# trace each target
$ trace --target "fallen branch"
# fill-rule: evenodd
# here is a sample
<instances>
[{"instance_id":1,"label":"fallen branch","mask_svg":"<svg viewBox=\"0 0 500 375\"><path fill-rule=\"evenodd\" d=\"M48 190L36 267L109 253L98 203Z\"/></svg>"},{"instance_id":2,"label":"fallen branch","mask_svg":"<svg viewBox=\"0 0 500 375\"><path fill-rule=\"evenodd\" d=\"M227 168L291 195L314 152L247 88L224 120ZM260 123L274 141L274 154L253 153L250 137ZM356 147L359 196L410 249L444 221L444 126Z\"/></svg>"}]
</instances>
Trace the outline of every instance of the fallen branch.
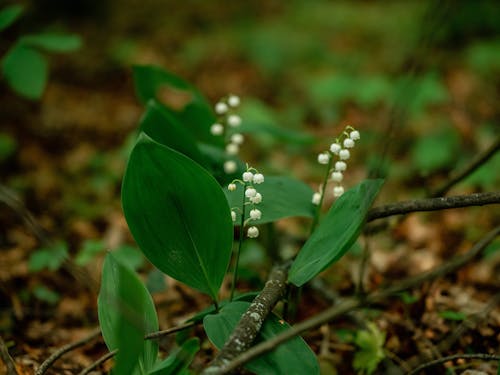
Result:
<instances>
[{"instance_id":1,"label":"fallen branch","mask_svg":"<svg viewBox=\"0 0 500 375\"><path fill-rule=\"evenodd\" d=\"M78 375L86 375L88 374L100 365L102 364L112 357L117 354L118 350L117 349L115 350L110 352L99 358L99 359L89 366L81 371Z\"/></svg>"},{"instance_id":2,"label":"fallen branch","mask_svg":"<svg viewBox=\"0 0 500 375\"><path fill-rule=\"evenodd\" d=\"M407 375L413 375L418 373L426 368L441 364L457 359L479 359L491 361L496 361L500 360L500 355L489 354L481 353L476 353L472 354L458 354L445 357L425 363L414 369Z\"/></svg>"},{"instance_id":3,"label":"fallen branch","mask_svg":"<svg viewBox=\"0 0 500 375\"><path fill-rule=\"evenodd\" d=\"M327 323L344 314L360 307L370 305L381 301L399 292L418 286L425 282L442 276L462 266L477 256L500 232L500 226L498 226L484 237L466 253L455 257L446 263L427 272L402 280L395 285L372 293L363 298L349 298L309 319L293 326L289 329L271 339L257 345L251 348L220 368L217 374L226 374L230 373L249 361L263 354L273 350L279 345L304 332Z\"/></svg>"},{"instance_id":4,"label":"fallen branch","mask_svg":"<svg viewBox=\"0 0 500 375\"><path fill-rule=\"evenodd\" d=\"M491 146L476 156L471 162L471 163L451 175L449 180L445 182L442 186L433 191L430 195L433 197L436 197L444 195L455 185L476 170L490 159L494 154L500 150L500 137L498 137Z\"/></svg>"},{"instance_id":5,"label":"fallen branch","mask_svg":"<svg viewBox=\"0 0 500 375\"><path fill-rule=\"evenodd\" d=\"M40 367L36 370L35 375L43 375L56 360L66 353L79 347L84 345L93 340L99 336L101 332L99 328L96 328L92 333L85 337L75 342L66 345L58 349L43 362Z\"/></svg>"},{"instance_id":6,"label":"fallen branch","mask_svg":"<svg viewBox=\"0 0 500 375\"><path fill-rule=\"evenodd\" d=\"M12 358L9 353L6 345L2 337L0 335L0 357L3 361L5 365L7 370L6 375L18 375L14 360Z\"/></svg>"},{"instance_id":7,"label":"fallen branch","mask_svg":"<svg viewBox=\"0 0 500 375\"><path fill-rule=\"evenodd\" d=\"M447 209L460 208L472 206L481 206L491 204L500 204L500 192L489 192L485 193L477 193L465 195L460 195L448 197L427 198L405 201L372 208L369 212L367 218L367 222L391 216L423 211L433 211Z\"/></svg>"},{"instance_id":8,"label":"fallen branch","mask_svg":"<svg viewBox=\"0 0 500 375\"><path fill-rule=\"evenodd\" d=\"M274 268L262 291L253 301L246 312L242 316L240 320L227 341L216 357L201 374L218 374L223 367L229 362L249 348L257 336L264 321L277 302L284 296L287 276L288 264L283 266Z\"/></svg>"},{"instance_id":9,"label":"fallen branch","mask_svg":"<svg viewBox=\"0 0 500 375\"><path fill-rule=\"evenodd\" d=\"M179 326L173 327L165 330L154 332L148 334L143 338L146 340L154 339L167 335L186 329L194 326L198 323L194 321L193 321L186 323Z\"/></svg>"}]
</instances>

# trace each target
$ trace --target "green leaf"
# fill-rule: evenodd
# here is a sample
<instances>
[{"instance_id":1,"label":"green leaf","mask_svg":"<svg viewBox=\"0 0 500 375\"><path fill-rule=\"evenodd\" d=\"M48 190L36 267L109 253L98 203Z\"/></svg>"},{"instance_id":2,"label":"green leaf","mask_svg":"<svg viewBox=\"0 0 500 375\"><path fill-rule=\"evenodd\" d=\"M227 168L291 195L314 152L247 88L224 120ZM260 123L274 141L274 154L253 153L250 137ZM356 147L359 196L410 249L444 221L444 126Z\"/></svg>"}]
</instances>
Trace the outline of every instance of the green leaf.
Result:
<instances>
[{"instance_id":1,"label":"green leaf","mask_svg":"<svg viewBox=\"0 0 500 375\"><path fill-rule=\"evenodd\" d=\"M203 166L206 166L206 162L199 149L194 138L186 128L170 113L166 110L155 100L151 99L147 104L147 109L140 121L140 130L157 142L163 145L171 148L185 155Z\"/></svg>"},{"instance_id":2,"label":"green leaf","mask_svg":"<svg viewBox=\"0 0 500 375\"><path fill-rule=\"evenodd\" d=\"M28 269L32 272L36 272L46 268L51 271L59 269L62 264L66 259L68 255L68 248L66 243L62 242L58 242L51 247L44 248L37 250L31 254L28 264Z\"/></svg>"},{"instance_id":3,"label":"green leaf","mask_svg":"<svg viewBox=\"0 0 500 375\"><path fill-rule=\"evenodd\" d=\"M87 264L93 259L100 253L105 250L105 246L103 241L97 240L87 240L83 242L83 243L75 259L75 263L81 266L83 266Z\"/></svg>"},{"instance_id":4,"label":"green leaf","mask_svg":"<svg viewBox=\"0 0 500 375\"><path fill-rule=\"evenodd\" d=\"M278 346L275 350L247 363L244 367L253 372L260 375L268 375L319 374L319 366L315 354L301 337L298 336ZM249 308L250 302L231 302L221 308L219 314L207 315L204 319L204 328L210 340L216 347L220 349L226 341L243 314ZM262 342L268 340L290 328L288 324L280 319L275 315L271 313L265 321L259 334L256 339L256 343Z\"/></svg>"},{"instance_id":5,"label":"green leaf","mask_svg":"<svg viewBox=\"0 0 500 375\"><path fill-rule=\"evenodd\" d=\"M22 36L19 41L22 45L32 47L41 48L47 51L54 52L71 52L76 50L80 48L82 44L81 38L78 35L61 33L41 33L37 34L34 34Z\"/></svg>"},{"instance_id":6,"label":"green leaf","mask_svg":"<svg viewBox=\"0 0 500 375\"><path fill-rule=\"evenodd\" d=\"M196 139L211 144L219 144L222 148L222 140L218 137L214 137L210 132L210 127L216 120L215 116L209 103L199 91L193 86L179 77L156 66L134 66L133 70L135 87L137 96L142 103L146 104L149 100L154 99L159 103L169 110L170 114L176 118L180 124L184 125ZM172 91L182 97L185 97L185 103L174 108L167 100L163 100L164 92L168 90Z\"/></svg>"},{"instance_id":7,"label":"green leaf","mask_svg":"<svg viewBox=\"0 0 500 375\"><path fill-rule=\"evenodd\" d=\"M258 209L262 211L262 219L253 221L252 224L259 224L271 222L288 217L313 217L315 210L315 206L310 202L314 192L307 184L293 178L284 176L266 176L264 183L254 186L262 196L262 202L258 205ZM244 191L242 185L237 184L237 190L228 192L227 186L223 188L231 208L237 207L241 210ZM234 225L239 225L241 218L241 214L239 210L235 210L237 217ZM248 218L249 212L247 208L245 218Z\"/></svg>"},{"instance_id":8,"label":"green leaf","mask_svg":"<svg viewBox=\"0 0 500 375\"><path fill-rule=\"evenodd\" d=\"M222 190L213 177L195 162L183 155L156 142L142 132L130 156L122 184L122 205L128 225L137 243L146 256L156 267L170 276L216 298L230 259L233 234L232 224L229 207Z\"/></svg>"},{"instance_id":9,"label":"green leaf","mask_svg":"<svg viewBox=\"0 0 500 375\"><path fill-rule=\"evenodd\" d=\"M4 8L0 11L0 31L4 30L5 29L15 22L17 18L21 15L24 9L24 7L20 5L12 5Z\"/></svg>"},{"instance_id":10,"label":"green leaf","mask_svg":"<svg viewBox=\"0 0 500 375\"><path fill-rule=\"evenodd\" d=\"M53 305L57 303L60 299L60 295L52 290L44 286L38 286L33 289L33 294L38 300L46 302L49 304Z\"/></svg>"},{"instance_id":11,"label":"green leaf","mask_svg":"<svg viewBox=\"0 0 500 375\"><path fill-rule=\"evenodd\" d=\"M354 244L362 229L367 214L383 183L381 179L367 180L344 193L332 206L324 219L299 252L290 270L288 280L297 286L301 286L310 280L333 263L341 258L350 248Z\"/></svg>"},{"instance_id":12,"label":"green leaf","mask_svg":"<svg viewBox=\"0 0 500 375\"><path fill-rule=\"evenodd\" d=\"M5 55L2 62L2 68L3 74L7 82L16 93L29 99L35 100L40 98L42 94L46 84L48 72L48 65L44 56L34 49L20 44L16 44Z\"/></svg>"},{"instance_id":13,"label":"green leaf","mask_svg":"<svg viewBox=\"0 0 500 375\"><path fill-rule=\"evenodd\" d=\"M154 340L144 340L145 335L158 330L158 320L152 298L142 283L134 272L117 261L112 254L108 253L105 260L102 273L102 282L98 300L98 313L99 321L105 343L110 351L119 349L116 359L116 363L113 373L118 374L146 374L148 370L152 368L156 361L158 352L158 342Z\"/></svg>"},{"instance_id":14,"label":"green leaf","mask_svg":"<svg viewBox=\"0 0 500 375\"><path fill-rule=\"evenodd\" d=\"M124 244L120 246L112 251L114 257L122 264L134 270L138 269L144 265L145 261L144 255L142 253L137 247Z\"/></svg>"},{"instance_id":15,"label":"green leaf","mask_svg":"<svg viewBox=\"0 0 500 375\"><path fill-rule=\"evenodd\" d=\"M164 360L158 363L150 370L149 375L176 375L185 370L189 366L193 359L195 355L200 349L199 338L191 338L184 343L181 347L177 349Z\"/></svg>"},{"instance_id":16,"label":"green leaf","mask_svg":"<svg viewBox=\"0 0 500 375\"><path fill-rule=\"evenodd\" d=\"M14 137L8 133L0 132L0 163L4 161L13 155L18 147L18 143Z\"/></svg>"},{"instance_id":17,"label":"green leaf","mask_svg":"<svg viewBox=\"0 0 500 375\"><path fill-rule=\"evenodd\" d=\"M439 316L447 320L460 321L465 320L467 317L466 313L449 310L444 310L446 311L441 311L439 312Z\"/></svg>"},{"instance_id":18,"label":"green leaf","mask_svg":"<svg viewBox=\"0 0 500 375\"><path fill-rule=\"evenodd\" d=\"M353 368L369 375L373 373L376 369L381 360L385 358L385 355L383 347L385 342L385 333L380 331L376 325L372 322L368 322L367 325L368 330L361 330L357 332L354 342L359 348L354 357L353 364Z\"/></svg>"}]
</instances>

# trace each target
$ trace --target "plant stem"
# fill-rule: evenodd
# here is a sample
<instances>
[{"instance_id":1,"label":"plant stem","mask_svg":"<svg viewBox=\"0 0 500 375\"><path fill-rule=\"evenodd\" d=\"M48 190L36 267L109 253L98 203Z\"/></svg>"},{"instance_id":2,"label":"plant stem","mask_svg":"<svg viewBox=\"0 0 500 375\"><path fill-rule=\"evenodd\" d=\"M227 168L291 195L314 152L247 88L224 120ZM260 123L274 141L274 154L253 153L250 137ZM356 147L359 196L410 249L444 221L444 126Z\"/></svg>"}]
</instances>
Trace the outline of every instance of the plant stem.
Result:
<instances>
[{"instance_id":1,"label":"plant stem","mask_svg":"<svg viewBox=\"0 0 500 375\"><path fill-rule=\"evenodd\" d=\"M321 208L323 203L325 192L326 187L331 168L332 164L333 157L332 155L329 159L322 185L320 186L321 196L320 201L317 207L315 215L313 219L313 222L311 226L310 234L312 234L314 231L319 221L319 217L321 212Z\"/></svg>"},{"instance_id":2,"label":"plant stem","mask_svg":"<svg viewBox=\"0 0 500 375\"><path fill-rule=\"evenodd\" d=\"M229 300L232 301L234 296L234 293L236 286L238 271L239 259L241 251L243 240L244 232L245 210L245 192L247 184L245 183L243 187L243 191L242 208L240 225L239 238L238 249L237 247L235 262L231 289L230 298Z\"/></svg>"}]
</instances>

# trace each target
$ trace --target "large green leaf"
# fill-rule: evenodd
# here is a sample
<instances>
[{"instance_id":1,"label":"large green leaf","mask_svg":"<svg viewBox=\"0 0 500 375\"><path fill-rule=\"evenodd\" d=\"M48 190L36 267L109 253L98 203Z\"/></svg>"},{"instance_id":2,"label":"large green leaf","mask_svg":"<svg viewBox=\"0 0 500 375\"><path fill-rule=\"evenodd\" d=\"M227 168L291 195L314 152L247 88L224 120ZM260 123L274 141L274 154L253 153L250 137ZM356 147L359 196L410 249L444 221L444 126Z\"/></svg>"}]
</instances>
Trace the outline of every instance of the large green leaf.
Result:
<instances>
[{"instance_id":1,"label":"large green leaf","mask_svg":"<svg viewBox=\"0 0 500 375\"><path fill-rule=\"evenodd\" d=\"M140 129L158 143L171 148L185 155L205 167L206 162L199 149L194 138L187 129L180 124L176 118L166 111L156 100L152 99L147 104L146 111L140 121Z\"/></svg>"},{"instance_id":2,"label":"large green leaf","mask_svg":"<svg viewBox=\"0 0 500 375\"><path fill-rule=\"evenodd\" d=\"M0 31L1 31L5 29L15 22L18 17L22 14L24 7L20 5L13 5L3 8L0 12Z\"/></svg>"},{"instance_id":3,"label":"large green leaf","mask_svg":"<svg viewBox=\"0 0 500 375\"><path fill-rule=\"evenodd\" d=\"M177 375L183 372L191 363L195 355L200 349L199 338L192 338L184 342L181 347L175 350L164 360L156 364L153 369L150 370L149 375Z\"/></svg>"},{"instance_id":4,"label":"large green leaf","mask_svg":"<svg viewBox=\"0 0 500 375\"><path fill-rule=\"evenodd\" d=\"M297 286L303 285L334 262L340 259L355 242L361 231L367 214L383 183L381 179L367 180L344 193L333 205L320 225L314 232L299 252L290 269L288 280Z\"/></svg>"},{"instance_id":5,"label":"large green leaf","mask_svg":"<svg viewBox=\"0 0 500 375\"><path fill-rule=\"evenodd\" d=\"M29 99L35 100L40 98L42 94L46 84L48 72L48 65L44 56L34 49L20 44L16 44L10 49L4 57L2 63L2 69L4 77L12 89L17 93Z\"/></svg>"},{"instance_id":6,"label":"large green leaf","mask_svg":"<svg viewBox=\"0 0 500 375\"><path fill-rule=\"evenodd\" d=\"M310 375L319 374L319 366L315 354L301 337L298 336L278 346L275 350L247 363L244 367L253 372L259 375L299 375L306 374ZM208 315L204 318L204 328L210 340L219 350L224 344L243 314L249 308L250 302L232 302L222 307L218 314ZM271 313L265 321L255 342L256 343L268 340L290 328L288 324L280 319L275 315Z\"/></svg>"},{"instance_id":7,"label":"large green leaf","mask_svg":"<svg viewBox=\"0 0 500 375\"><path fill-rule=\"evenodd\" d=\"M44 49L51 52L71 52L76 50L80 48L82 43L81 39L78 35L61 33L41 33L39 34L34 34L22 36L20 39L20 43L24 45Z\"/></svg>"},{"instance_id":8,"label":"large green leaf","mask_svg":"<svg viewBox=\"0 0 500 375\"><path fill-rule=\"evenodd\" d=\"M140 101L145 105L150 99L155 99L160 103L184 126L199 140L208 143L222 145L222 139L213 136L210 132L210 127L216 120L215 116L209 103L199 91L193 86L181 78L156 66L134 66L133 70L136 93ZM175 108L162 98L162 91L168 89L182 94L188 99L182 108Z\"/></svg>"},{"instance_id":9,"label":"large green leaf","mask_svg":"<svg viewBox=\"0 0 500 375\"><path fill-rule=\"evenodd\" d=\"M144 340L145 335L158 330L158 321L154 305L150 295L135 273L130 269L121 265L110 252L106 257L103 268L101 289L98 298L98 313L100 325L104 340L110 351L118 349L114 373L118 375L123 374L135 374L140 375L147 374L156 362L158 351L158 343L154 340Z\"/></svg>"},{"instance_id":10,"label":"large green leaf","mask_svg":"<svg viewBox=\"0 0 500 375\"><path fill-rule=\"evenodd\" d=\"M231 253L233 231L229 208L222 190L213 177L195 162L183 155L154 141L145 134L141 133L128 162L122 186L122 204L126 219L133 236L148 259L159 269L174 278L210 295L215 299L228 265Z\"/></svg>"},{"instance_id":11,"label":"large green leaf","mask_svg":"<svg viewBox=\"0 0 500 375\"><path fill-rule=\"evenodd\" d=\"M256 206L262 213L262 217L260 220L252 221L252 223L259 224L271 222L288 217L313 217L315 210L315 206L310 202L314 191L306 184L293 178L284 176L266 176L264 183L255 186L256 190L262 195L262 202ZM231 208L239 207L241 210L243 193L243 186L238 184L235 191L228 191L227 186L224 190ZM235 210L237 217L235 224L240 224L241 214L239 210ZM247 208L245 218L248 218L249 212Z\"/></svg>"}]
</instances>

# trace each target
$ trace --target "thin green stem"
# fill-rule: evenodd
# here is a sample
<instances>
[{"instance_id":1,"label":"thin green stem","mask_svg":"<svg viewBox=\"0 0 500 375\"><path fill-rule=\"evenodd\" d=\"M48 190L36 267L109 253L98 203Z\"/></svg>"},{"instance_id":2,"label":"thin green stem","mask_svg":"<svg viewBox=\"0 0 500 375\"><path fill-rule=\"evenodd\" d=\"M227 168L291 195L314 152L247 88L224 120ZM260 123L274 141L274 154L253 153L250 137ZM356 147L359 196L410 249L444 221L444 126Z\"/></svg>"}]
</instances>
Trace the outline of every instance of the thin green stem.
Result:
<instances>
[{"instance_id":1,"label":"thin green stem","mask_svg":"<svg viewBox=\"0 0 500 375\"><path fill-rule=\"evenodd\" d=\"M231 289L230 297L230 301L233 301L234 293L236 286L238 271L239 259L241 251L243 240L244 233L245 213L246 209L245 200L245 192L247 184L245 183L243 187L243 191L242 208L240 225L239 238L238 248L237 248L235 261Z\"/></svg>"},{"instance_id":2,"label":"thin green stem","mask_svg":"<svg viewBox=\"0 0 500 375\"><path fill-rule=\"evenodd\" d=\"M330 173L330 171L332 166L333 154L329 159L324 178L321 187L320 186L321 196L320 201L317 207L316 211L311 227L310 233L311 235L314 231L319 221L319 217L321 212L321 209L324 199L326 187Z\"/></svg>"}]
</instances>

